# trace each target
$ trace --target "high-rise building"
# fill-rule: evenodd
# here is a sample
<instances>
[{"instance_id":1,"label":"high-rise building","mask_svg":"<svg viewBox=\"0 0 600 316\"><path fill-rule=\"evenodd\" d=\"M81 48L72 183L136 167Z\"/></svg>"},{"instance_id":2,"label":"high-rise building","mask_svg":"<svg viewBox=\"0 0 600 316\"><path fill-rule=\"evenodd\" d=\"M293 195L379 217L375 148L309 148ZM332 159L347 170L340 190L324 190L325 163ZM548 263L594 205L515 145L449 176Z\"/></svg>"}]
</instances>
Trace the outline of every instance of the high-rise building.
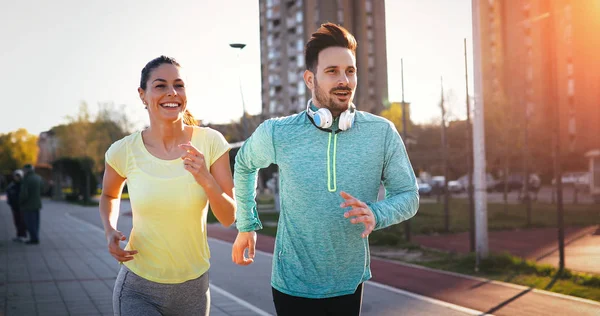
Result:
<instances>
[{"instance_id":1,"label":"high-rise building","mask_svg":"<svg viewBox=\"0 0 600 316\"><path fill-rule=\"evenodd\" d=\"M385 14L384 0L330 0L326 1L308 0L259 0L262 74L262 112L265 117L288 115L305 109L310 93L303 80L303 72L305 71L304 46L311 35L322 23L330 22L342 25L354 35L358 43L356 55L359 78L354 102L360 110L378 113L383 109L388 97Z\"/></svg>"},{"instance_id":2,"label":"high-rise building","mask_svg":"<svg viewBox=\"0 0 600 316\"><path fill-rule=\"evenodd\" d=\"M558 112L561 149L565 169L584 169L587 162L583 156L585 152L600 146L600 72L594 70L600 68L600 38L596 34L600 26L600 1L545 0L519 0L509 1L477 0L479 4L479 36L474 41L480 44L483 99L485 104L486 130L494 125L514 130L508 144L523 148L524 137L515 138L520 135L528 135L527 141L532 150L530 159L537 162L534 169L545 168L551 171L552 133L556 125L555 117ZM491 146L499 150L505 150L500 146Z\"/></svg>"}]
</instances>

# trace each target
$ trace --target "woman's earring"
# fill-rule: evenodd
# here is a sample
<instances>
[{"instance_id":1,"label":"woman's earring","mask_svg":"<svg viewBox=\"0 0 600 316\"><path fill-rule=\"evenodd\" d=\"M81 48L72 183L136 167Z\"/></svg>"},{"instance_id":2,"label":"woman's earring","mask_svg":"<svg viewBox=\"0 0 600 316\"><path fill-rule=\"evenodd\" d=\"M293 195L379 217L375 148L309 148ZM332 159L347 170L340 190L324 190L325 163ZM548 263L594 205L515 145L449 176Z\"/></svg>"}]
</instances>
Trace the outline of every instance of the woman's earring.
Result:
<instances>
[{"instance_id":1,"label":"woman's earring","mask_svg":"<svg viewBox=\"0 0 600 316\"><path fill-rule=\"evenodd\" d=\"M143 104L146 105L145 108L145 109L149 108L147 106L147 104L144 100Z\"/></svg>"}]
</instances>

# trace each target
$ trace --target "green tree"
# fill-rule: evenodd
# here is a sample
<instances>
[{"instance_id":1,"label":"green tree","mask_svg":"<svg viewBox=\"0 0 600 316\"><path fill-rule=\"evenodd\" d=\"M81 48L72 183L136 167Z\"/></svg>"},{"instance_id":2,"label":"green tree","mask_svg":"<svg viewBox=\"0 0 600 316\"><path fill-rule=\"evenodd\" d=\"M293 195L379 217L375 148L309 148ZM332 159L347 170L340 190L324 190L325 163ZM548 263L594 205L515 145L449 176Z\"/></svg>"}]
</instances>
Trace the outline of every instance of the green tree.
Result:
<instances>
[{"instance_id":1,"label":"green tree","mask_svg":"<svg viewBox=\"0 0 600 316\"><path fill-rule=\"evenodd\" d=\"M0 135L0 171L3 173L9 173L13 170L23 167L23 165L28 163L35 164L37 159L38 151L37 141L38 139L37 135L30 134L26 129L22 128L15 131Z\"/></svg>"},{"instance_id":2,"label":"green tree","mask_svg":"<svg viewBox=\"0 0 600 316\"><path fill-rule=\"evenodd\" d=\"M89 201L89 193L95 191L95 176L101 174L104 169L104 155L109 146L117 140L122 138L128 133L129 121L125 113L117 108L113 103L100 103L98 115L94 118L90 112L87 104L83 101L76 115L67 117L68 123L53 127L52 130L58 141L57 152L58 159L64 162L64 158L75 159L80 166L76 168L70 168L70 177L74 180L74 174L80 170L85 177L84 183L86 187L78 190L83 195L85 203ZM70 164L57 164L58 169L65 171Z\"/></svg>"},{"instance_id":3,"label":"green tree","mask_svg":"<svg viewBox=\"0 0 600 316\"><path fill-rule=\"evenodd\" d=\"M391 121L396 127L399 133L403 134L403 119L402 102L392 102L386 109L382 110L380 115L385 118ZM407 132L410 134L412 131L412 124L410 118L410 103L405 101L407 110L407 118L406 116L407 124Z\"/></svg>"},{"instance_id":4,"label":"green tree","mask_svg":"<svg viewBox=\"0 0 600 316\"><path fill-rule=\"evenodd\" d=\"M80 106L79 113L75 116L67 116L68 123L51 128L59 141L57 152L57 157L89 157L93 162L94 167L93 171L96 173L102 172L104 167L104 155L106 151L111 144L129 133L129 121L124 113L116 108L114 104L110 103L103 103L99 104L99 111L97 116L93 119L87 105L84 101Z\"/></svg>"}]
</instances>

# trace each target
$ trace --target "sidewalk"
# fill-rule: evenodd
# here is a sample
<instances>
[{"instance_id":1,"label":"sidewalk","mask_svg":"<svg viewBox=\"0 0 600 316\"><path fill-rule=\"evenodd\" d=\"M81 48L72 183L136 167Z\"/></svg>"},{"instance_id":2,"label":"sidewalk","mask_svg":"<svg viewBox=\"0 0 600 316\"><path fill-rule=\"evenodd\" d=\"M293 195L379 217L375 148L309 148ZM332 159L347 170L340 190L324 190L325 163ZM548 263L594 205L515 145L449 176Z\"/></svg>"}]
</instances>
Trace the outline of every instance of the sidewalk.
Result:
<instances>
[{"instance_id":1,"label":"sidewalk","mask_svg":"<svg viewBox=\"0 0 600 316\"><path fill-rule=\"evenodd\" d=\"M0 196L0 316L57 315L113 315L112 304L112 295L113 287L119 267L118 263L108 253L102 230L92 225L86 225L65 214L80 211L89 213L89 209L75 205L47 200L43 200L44 206L41 212L40 245L27 245L10 241L15 235L11 212L3 196ZM234 301L223 291L215 287L211 287L211 316L257 315L250 310Z\"/></svg>"},{"instance_id":2,"label":"sidewalk","mask_svg":"<svg viewBox=\"0 0 600 316\"><path fill-rule=\"evenodd\" d=\"M496 253L507 252L513 255L542 263L558 266L558 245L557 228L536 228L535 229L504 231L495 231L489 232L488 236L490 251ZM600 274L600 225L595 225L586 227L569 227L565 229L565 262L567 268L576 271ZM432 236L426 235L418 235L413 237L413 241L421 246L450 252L469 253L469 233L465 233Z\"/></svg>"},{"instance_id":3,"label":"sidewalk","mask_svg":"<svg viewBox=\"0 0 600 316\"><path fill-rule=\"evenodd\" d=\"M541 316L558 315L600 315L600 303L511 284L466 276L391 261L372 258L371 265L373 276L373 281L411 292L469 308L486 312L493 315L522 316L537 315ZM234 242L237 233L236 229L228 228L216 224L208 226L208 236L230 242ZM258 235L257 249L263 251L272 253L274 248L274 238L268 236ZM398 315L402 315L401 310Z\"/></svg>"}]
</instances>

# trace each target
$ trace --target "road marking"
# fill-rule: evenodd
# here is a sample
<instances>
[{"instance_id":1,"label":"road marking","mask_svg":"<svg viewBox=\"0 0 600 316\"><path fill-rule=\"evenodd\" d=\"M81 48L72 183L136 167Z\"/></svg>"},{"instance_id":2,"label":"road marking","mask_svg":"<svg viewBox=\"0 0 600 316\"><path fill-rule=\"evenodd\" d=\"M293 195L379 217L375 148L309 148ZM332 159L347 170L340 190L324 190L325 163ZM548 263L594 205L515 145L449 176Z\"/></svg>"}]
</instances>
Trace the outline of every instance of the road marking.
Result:
<instances>
[{"instance_id":1,"label":"road marking","mask_svg":"<svg viewBox=\"0 0 600 316\"><path fill-rule=\"evenodd\" d=\"M373 286L399 294L440 306L446 307L450 309L465 313L470 315L489 316L493 316L493 315L465 307L450 303L439 300L410 292L372 281L367 281L366 284Z\"/></svg>"},{"instance_id":2,"label":"road marking","mask_svg":"<svg viewBox=\"0 0 600 316\"><path fill-rule=\"evenodd\" d=\"M232 300L246 308L254 312L258 315L263 316L272 316L272 314L260 309L259 308L236 296L220 288L212 283L210 283L210 290L213 291L213 290L226 297Z\"/></svg>"},{"instance_id":3,"label":"road marking","mask_svg":"<svg viewBox=\"0 0 600 316\"><path fill-rule=\"evenodd\" d=\"M223 295L239 304L240 305L254 312L260 316L272 316L272 315L240 298L211 283L210 284L210 289L215 291L222 295ZM97 226L90 223L82 219L76 217L67 212L66 211L65 216L80 223L89 228L99 232L104 233L102 229Z\"/></svg>"},{"instance_id":4,"label":"road marking","mask_svg":"<svg viewBox=\"0 0 600 316\"><path fill-rule=\"evenodd\" d=\"M441 306L461 312L466 313L472 315L489 316L493 316L493 315L465 307L435 299L399 289L386 285L372 281L365 282L370 285L402 295L410 297L414 299L424 301L436 305ZM231 243L218 239L212 237L208 237L209 240L227 245L231 245ZM273 254L260 250L256 249L254 253L260 253L264 255L268 256L272 258Z\"/></svg>"}]
</instances>

